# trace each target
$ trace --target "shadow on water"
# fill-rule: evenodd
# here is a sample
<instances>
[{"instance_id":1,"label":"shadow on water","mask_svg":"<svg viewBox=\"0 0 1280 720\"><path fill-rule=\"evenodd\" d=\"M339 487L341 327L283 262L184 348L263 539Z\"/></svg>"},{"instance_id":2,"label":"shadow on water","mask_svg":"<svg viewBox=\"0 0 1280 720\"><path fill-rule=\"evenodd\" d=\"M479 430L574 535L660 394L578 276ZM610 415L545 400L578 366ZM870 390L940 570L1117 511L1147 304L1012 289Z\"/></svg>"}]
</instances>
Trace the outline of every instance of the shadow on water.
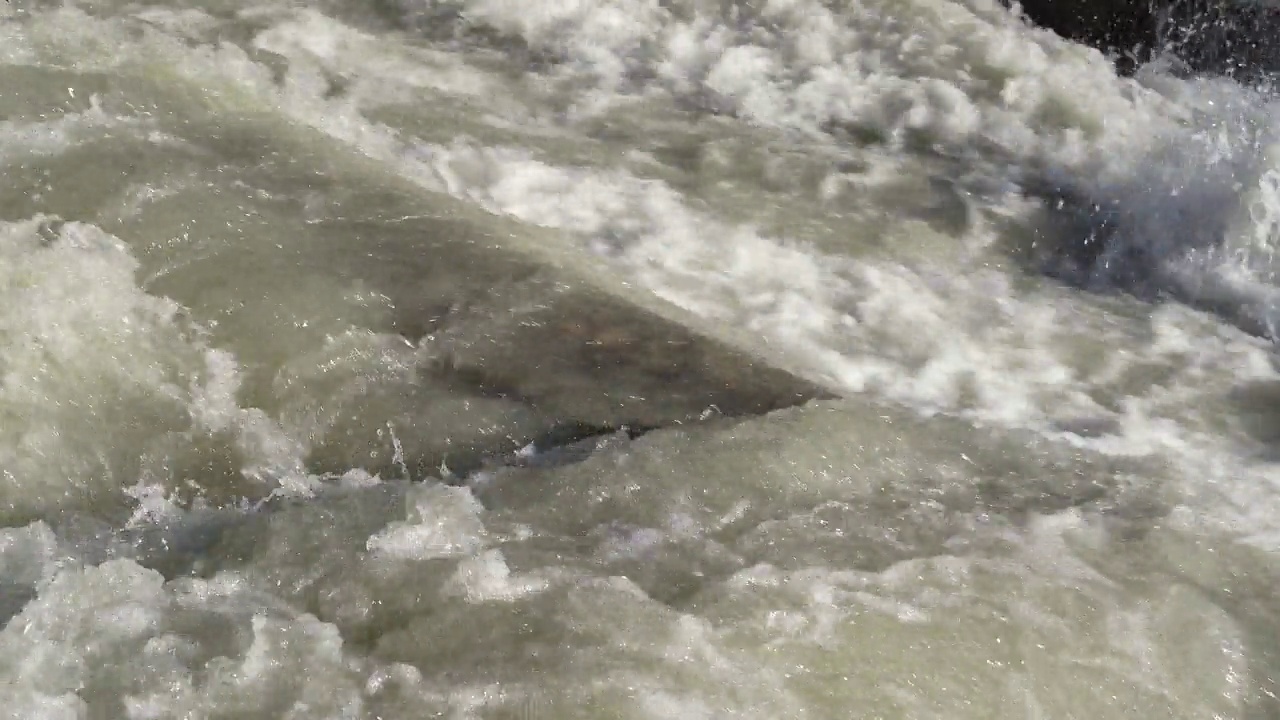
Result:
<instances>
[{"instance_id":1,"label":"shadow on water","mask_svg":"<svg viewBox=\"0 0 1280 720\"><path fill-rule=\"evenodd\" d=\"M1090 292L1120 292L1152 302L1176 300L1217 314L1249 333L1275 340L1273 303L1265 286L1275 286L1274 270L1242 257L1230 234L1243 232L1235 215L1265 170L1265 143L1273 123L1276 79L1280 68L1280 5L1270 0L1018 0L1002 0L1028 22L1103 52L1114 60L1117 73L1128 77L1151 73L1199 79L1193 93L1203 95L1213 117L1194 120L1183 138L1171 138L1159 157L1151 157L1125 187L1102 187L1092 178L1037 178L1023 186L1027 195L1044 200L1047 212L1030 247L1021 249L1030 268Z\"/></svg>"},{"instance_id":2,"label":"shadow on water","mask_svg":"<svg viewBox=\"0 0 1280 720\"><path fill-rule=\"evenodd\" d=\"M1241 430L1249 437L1265 446L1262 459L1269 462L1280 462L1280 381L1270 380L1243 384L1233 390L1227 398L1233 416L1237 421Z\"/></svg>"},{"instance_id":3,"label":"shadow on water","mask_svg":"<svg viewBox=\"0 0 1280 720\"><path fill-rule=\"evenodd\" d=\"M1280 67L1280 8L1267 0L1017 0L1021 15L1035 25L1050 29L1062 37L1094 47L1113 58L1118 72L1131 75L1143 64L1163 55L1175 60L1183 72L1225 75L1247 82L1263 81ZM1014 6L1014 0L1002 0L1006 6Z\"/></svg>"},{"instance_id":4,"label":"shadow on water","mask_svg":"<svg viewBox=\"0 0 1280 720\"><path fill-rule=\"evenodd\" d=\"M1242 183L1235 178L1252 175L1251 161L1224 163L1170 174L1157 158L1150 163L1157 170L1135 177L1123 186L1108 187L1071 180L1039 179L1022 183L1024 195L1041 201L1042 206L1026 237L1011 250L1020 263L1031 272L1042 274L1089 293L1123 294L1152 304L1174 301L1211 313L1252 335L1277 340L1277 287L1267 248L1245 247L1235 236L1249 229L1241 227ZM1193 156L1179 161L1184 166L1196 162Z\"/></svg>"}]
</instances>

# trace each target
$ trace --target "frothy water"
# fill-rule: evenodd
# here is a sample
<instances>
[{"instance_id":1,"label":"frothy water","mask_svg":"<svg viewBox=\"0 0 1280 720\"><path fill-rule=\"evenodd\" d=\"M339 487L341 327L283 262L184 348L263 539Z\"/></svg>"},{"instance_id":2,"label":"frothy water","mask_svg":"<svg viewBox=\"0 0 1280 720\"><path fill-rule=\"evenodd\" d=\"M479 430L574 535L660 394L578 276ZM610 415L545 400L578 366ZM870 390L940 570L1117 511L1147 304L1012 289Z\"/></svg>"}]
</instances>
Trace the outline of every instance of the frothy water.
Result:
<instances>
[{"instance_id":1,"label":"frothy water","mask_svg":"<svg viewBox=\"0 0 1280 720\"><path fill-rule=\"evenodd\" d=\"M0 7L0 708L14 718L1268 718L1280 714L1280 618L1271 599L1280 575L1280 382L1271 345L1280 321L1274 253L1280 232L1280 142L1272 93L1223 79L1175 77L1159 61L1122 80L1101 54L1031 27L995 0L701 2L498 0L166 4L14 1Z\"/></svg>"}]
</instances>

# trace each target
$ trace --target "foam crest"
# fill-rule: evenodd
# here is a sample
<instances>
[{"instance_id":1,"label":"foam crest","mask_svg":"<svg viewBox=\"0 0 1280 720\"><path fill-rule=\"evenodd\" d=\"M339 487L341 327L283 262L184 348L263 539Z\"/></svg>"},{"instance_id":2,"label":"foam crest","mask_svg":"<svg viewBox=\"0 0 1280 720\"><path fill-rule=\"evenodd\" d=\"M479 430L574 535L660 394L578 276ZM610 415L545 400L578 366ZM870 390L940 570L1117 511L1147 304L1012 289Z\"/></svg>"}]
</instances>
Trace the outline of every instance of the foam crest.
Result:
<instances>
[{"instance_id":1,"label":"foam crest","mask_svg":"<svg viewBox=\"0 0 1280 720\"><path fill-rule=\"evenodd\" d=\"M842 131L854 139L873 140L901 147L914 142L938 145L950 152L968 153L968 148L991 146L1020 159L1092 171L1123 170L1126 161L1184 116L1184 108L1137 84L1116 78L1109 62L1096 52L1028 27L995 0L874 2L833 7L815 0L774 0L753 4L688 2L662 4L622 1L603 3L514 3L495 0L450 3L467 28L487 28L518 39L561 60L560 73L593 78L598 89L575 106L588 114L646 92L670 93L705 110L735 115L753 123L808 132ZM422 4L404 0L398 4L410 14L421 12ZM1086 96L1074 91L1082 86L1093 89Z\"/></svg>"},{"instance_id":2,"label":"foam crest","mask_svg":"<svg viewBox=\"0 0 1280 720\"><path fill-rule=\"evenodd\" d=\"M235 465L237 455L248 468L259 467L269 490L277 479L297 470L297 448L286 443L272 423L236 405L237 369L229 358L206 347L199 328L184 320L184 310L172 301L145 294L134 279L138 265L122 242L94 226L45 216L0 227L4 311L0 315L0 335L5 349L0 358L0 411L12 419L0 433L0 453L4 467L3 501L9 518L94 506L104 511L125 502L122 490L140 481L159 483L174 490L193 478L182 475L182 466L211 460L220 454ZM218 449L218 435L226 435L233 445Z\"/></svg>"}]
</instances>

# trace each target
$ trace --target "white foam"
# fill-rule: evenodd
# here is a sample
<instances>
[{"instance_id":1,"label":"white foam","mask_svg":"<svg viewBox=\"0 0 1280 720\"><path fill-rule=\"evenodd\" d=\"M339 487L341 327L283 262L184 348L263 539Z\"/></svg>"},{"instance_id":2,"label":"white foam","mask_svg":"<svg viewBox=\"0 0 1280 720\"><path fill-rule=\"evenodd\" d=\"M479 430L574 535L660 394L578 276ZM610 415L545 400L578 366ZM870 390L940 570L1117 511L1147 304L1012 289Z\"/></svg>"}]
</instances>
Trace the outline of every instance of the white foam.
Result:
<instances>
[{"instance_id":1,"label":"white foam","mask_svg":"<svg viewBox=\"0 0 1280 720\"><path fill-rule=\"evenodd\" d=\"M628 94L660 91L674 94L707 108L733 114L752 122L815 132L834 123L863 127L897 143L914 131L956 150L991 142L1020 156L1034 155L1072 164L1088 163L1101 168L1130 157L1180 116L1182 108L1115 76L1108 61L1095 51L1063 41L1046 31L1030 30L994 0L883 0L833 8L815 0L771 0L750 5L683 2L660 5L639 1L587 2L472 0L456 3L469 26L485 26L561 58L564 73L593 78L601 90L578 108L594 113L609 101L626 103ZM414 0L402 0L401 7L416 8Z\"/></svg>"},{"instance_id":2,"label":"white foam","mask_svg":"<svg viewBox=\"0 0 1280 720\"><path fill-rule=\"evenodd\" d=\"M468 555L480 549L484 545L486 532L480 516L482 508L472 495L470 489L434 484L414 488L406 499L411 505L407 521L393 523L379 533L369 538L367 545L369 551L385 557L410 560L421 560Z\"/></svg>"},{"instance_id":3,"label":"white foam","mask_svg":"<svg viewBox=\"0 0 1280 720\"><path fill-rule=\"evenodd\" d=\"M624 168L565 163L543 148L491 148L471 140L435 145L365 116L384 103L501 93L507 85L480 71L444 72L447 61L308 11L266 8L252 46L287 60L281 81L246 47L206 44L207 17L145 9L147 29L70 10L44 12L1 53L27 63L32 44L97 69L125 66L183 85L221 110L270 114L319 130L401 177L529 222L562 229L612 255L620 278L786 349L794 366L848 393L869 392L925 412L952 411L996 427L907 422L816 406L730 426L660 432L572 467L534 470L514 481L506 468L475 489L414 485L391 511L403 484L349 472L340 498L265 509L202 554L212 579L170 581L130 560L74 568L42 525L2 536L0 565L38 593L0 634L0 667L26 717L78 716L123 707L137 718L220 713L240 717L479 715L520 702L526 682L545 690L553 708L658 717L871 713L974 718L1063 711L1111 718L1133 710L1184 718L1241 713L1251 681L1245 626L1172 570L1215 553L1120 544L1078 510L1031 521L1024 532L968 514L985 488L1071 500L1097 466L1087 453L998 443L1003 425L1054 432L1058 421L1105 416L1118 422L1116 436L1072 442L1114 453L1164 455L1185 477L1176 533L1218 528L1275 539L1274 471L1236 455L1248 442L1211 406L1241 380L1274 381L1268 348L1179 305L1126 319L1133 306L1097 302L1061 288L1019 285L1014 271L988 263L995 219L981 216L963 238L911 221L843 227L848 247L804 244L703 206L679 185ZM878 135L890 156L920 140L945 152L982 152L1124 184L1152 146L1191 114L1173 83L1155 90L1114 78L1101 56L1017 25L993 0L869 2L836 11L819 2L774 0L732 16L691 4L460 2L468 21L515 35L563 60L554 82L595 81L593 96L575 97L565 123L605 116L638 96L719 109L762 127L817 133L835 124ZM42 249L35 221L5 227L7 285L21 312L0 311L0 332L56 340L42 355L20 341L0 355L26 382L51 355L62 372L26 398L59 433L80 418L49 399L81 404L105 380L146 390L141 404L171 412L151 468L169 468L167 448L230 433L239 468L306 493L300 445L263 413L237 406L239 368L177 320L174 305L141 293L125 249L93 226L74 226ZM140 521L173 515L170 478L121 471L109 487L134 487ZM48 456L80 447L48 432L14 451L34 479L99 479L92 472L49 472ZM113 415L84 429L88 439L124 430ZM1113 581L1122 560L1143 569L1133 588ZM887 249L852 257L869 232ZM61 504L41 487L32 514ZM334 76L355 89L331 99Z\"/></svg>"},{"instance_id":4,"label":"white foam","mask_svg":"<svg viewBox=\"0 0 1280 720\"><path fill-rule=\"evenodd\" d=\"M362 710L361 681L342 651L342 643L333 626L262 603L242 584L227 576L211 582L167 583L157 574L122 559L93 568L64 570L0 634L11 709L33 718L76 716L119 704L131 718L161 718L189 712L221 712L252 716L310 717L312 707L342 718Z\"/></svg>"},{"instance_id":5,"label":"white foam","mask_svg":"<svg viewBox=\"0 0 1280 720\"><path fill-rule=\"evenodd\" d=\"M230 433L248 469L269 486L300 473L300 447L284 440L278 427L255 411L236 406L237 370L224 354L207 349L198 329L185 321L176 303L144 293L135 280L136 263L123 243L95 226L40 217L0 227L1 295L0 411L23 420L0 429L0 452L7 480L3 487L4 501L17 514L80 506L91 498L100 498L105 508L124 500L124 489L140 482L175 489L188 481L160 463L147 463L147 452L176 461L190 454L192 437Z\"/></svg>"},{"instance_id":6,"label":"white foam","mask_svg":"<svg viewBox=\"0 0 1280 720\"><path fill-rule=\"evenodd\" d=\"M487 550L459 563L455 572L443 589L445 595L461 596L471 603L494 601L509 601L546 589L548 581L536 578L513 576L500 550Z\"/></svg>"}]
</instances>

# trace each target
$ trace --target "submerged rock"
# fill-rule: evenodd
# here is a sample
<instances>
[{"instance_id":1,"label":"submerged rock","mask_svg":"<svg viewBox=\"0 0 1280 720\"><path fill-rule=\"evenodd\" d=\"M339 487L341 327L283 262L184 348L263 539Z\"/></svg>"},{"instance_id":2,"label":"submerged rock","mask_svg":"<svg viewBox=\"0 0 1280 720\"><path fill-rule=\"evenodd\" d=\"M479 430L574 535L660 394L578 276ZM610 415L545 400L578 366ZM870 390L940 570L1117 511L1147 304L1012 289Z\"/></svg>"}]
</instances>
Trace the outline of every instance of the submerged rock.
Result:
<instances>
[{"instance_id":1,"label":"submerged rock","mask_svg":"<svg viewBox=\"0 0 1280 720\"><path fill-rule=\"evenodd\" d=\"M529 406L554 423L604 428L654 428L696 419L708 412L730 416L762 413L829 395L821 386L784 369L775 361L732 341L733 328L715 328L648 294L611 279L608 270L568 253L560 258L529 247L527 227L500 232L509 220L466 210L438 197L450 210L395 222L394 234L398 238L412 237L418 282L410 301L398 302L400 331L417 347L420 364L433 379L467 394L510 399ZM381 221L334 221L364 238L387 228ZM533 246L545 241L544 248L561 241L549 238L533 238Z\"/></svg>"},{"instance_id":2,"label":"submerged rock","mask_svg":"<svg viewBox=\"0 0 1280 720\"><path fill-rule=\"evenodd\" d=\"M248 252L226 254L242 259L229 274L226 259L202 272L198 261L170 270L152 289L199 311L211 303L190 290L215 282L233 286L226 294L251 307L231 318L210 314L233 351L250 369L246 395L310 443L307 467L311 472L339 473L354 466L390 476L422 477L443 467L463 475L485 457L505 453L570 428L586 428L591 433L664 427L712 415L753 415L831 395L820 384L788 370L786 362L741 329L706 321L624 281L605 261L584 251L585 240L495 214L450 196L411 175L394 174L316 133L263 121L238 123L218 118L219 141L248 157L290 156L290 163L264 163L245 170L241 182L291 202L305 214L305 225L288 214ZM288 292L297 281L282 282L301 257L327 269L301 291ZM280 336L289 338L283 352L267 353ZM166 225L155 233L166 238L179 230Z\"/></svg>"}]
</instances>

